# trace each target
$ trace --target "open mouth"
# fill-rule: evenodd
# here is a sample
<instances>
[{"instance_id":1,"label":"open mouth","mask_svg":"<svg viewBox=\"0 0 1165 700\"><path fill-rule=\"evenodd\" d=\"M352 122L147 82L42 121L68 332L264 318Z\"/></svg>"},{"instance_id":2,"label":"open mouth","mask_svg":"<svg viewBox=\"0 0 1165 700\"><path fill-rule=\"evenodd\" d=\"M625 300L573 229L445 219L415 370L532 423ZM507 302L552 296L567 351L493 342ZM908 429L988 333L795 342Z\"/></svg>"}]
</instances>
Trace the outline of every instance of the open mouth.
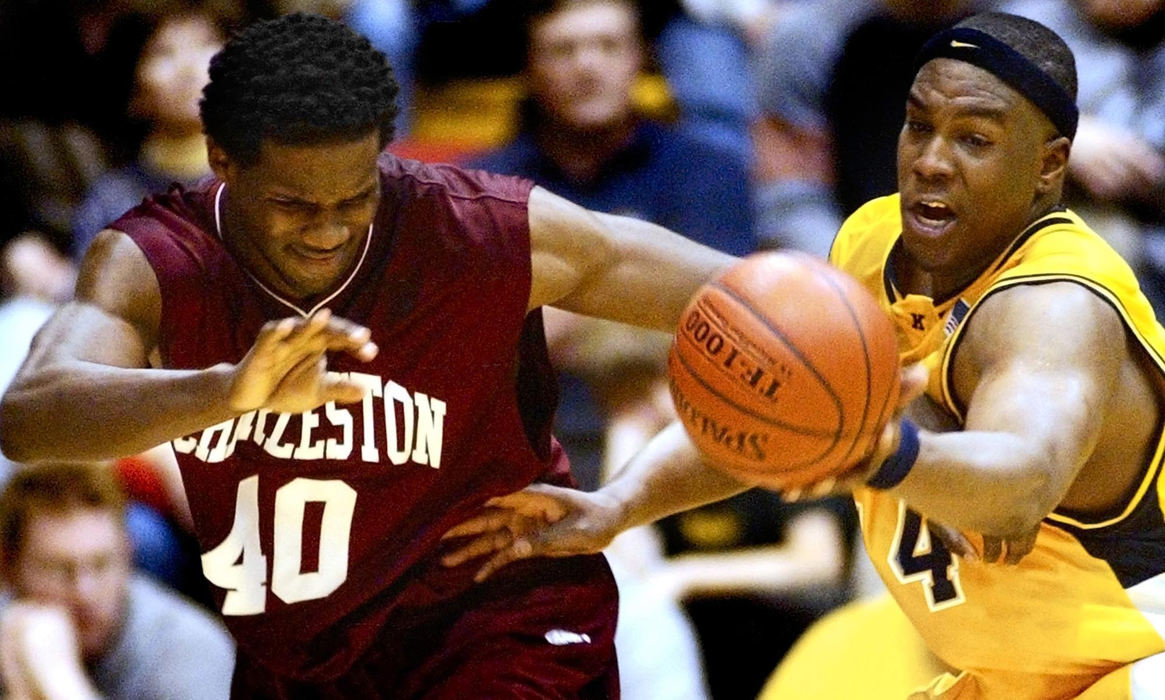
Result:
<instances>
[{"instance_id":1,"label":"open mouth","mask_svg":"<svg viewBox=\"0 0 1165 700\"><path fill-rule=\"evenodd\" d=\"M922 232L934 235L944 232L957 218L956 214L946 203L936 199L921 199L911 206L909 210L916 227Z\"/></svg>"}]
</instances>

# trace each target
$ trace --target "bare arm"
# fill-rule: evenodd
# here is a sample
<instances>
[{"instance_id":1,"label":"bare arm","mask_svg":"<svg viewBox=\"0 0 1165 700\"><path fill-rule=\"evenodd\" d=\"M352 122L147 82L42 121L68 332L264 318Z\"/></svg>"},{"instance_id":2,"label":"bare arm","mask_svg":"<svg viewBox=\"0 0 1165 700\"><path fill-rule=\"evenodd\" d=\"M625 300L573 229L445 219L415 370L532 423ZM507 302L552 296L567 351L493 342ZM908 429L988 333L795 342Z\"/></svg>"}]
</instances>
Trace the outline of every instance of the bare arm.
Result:
<instances>
[{"instance_id":1,"label":"bare arm","mask_svg":"<svg viewBox=\"0 0 1165 700\"><path fill-rule=\"evenodd\" d=\"M52 316L33 341L30 353L0 403L4 454L15 461L28 462L50 459L99 459L135 454L262 406L290 411L307 410L328 400L357 401L364 390L325 375L321 361L326 350L344 350L365 358L375 353L365 330L323 313L306 320L288 319L265 326L248 356L237 365L222 364L199 370L151 369L149 359L156 347L161 315L161 296L156 277L139 248L121 232L105 231L95 240L82 264L75 297Z\"/></svg>"},{"instance_id":2,"label":"bare arm","mask_svg":"<svg viewBox=\"0 0 1165 700\"><path fill-rule=\"evenodd\" d=\"M597 491L591 493L540 484L489 501L485 512L460 524L446 533L445 538L470 538L442 560L448 566L455 566L477 557L491 555L476 575L479 581L512 561L533 556L567 556L600 551L608 546L616 535L628 529L653 522L668 515L726 498L746 490L747 486L705 465L677 421L664 429L610 482Z\"/></svg>"},{"instance_id":3,"label":"bare arm","mask_svg":"<svg viewBox=\"0 0 1165 700\"><path fill-rule=\"evenodd\" d=\"M698 286L738 259L691 241L667 229L638 219L591 212L537 186L530 195L529 214L532 244L533 280L529 308L549 305L582 314L673 332L683 309Z\"/></svg>"},{"instance_id":4,"label":"bare arm","mask_svg":"<svg viewBox=\"0 0 1165 700\"><path fill-rule=\"evenodd\" d=\"M968 402L964 431L922 434L918 462L895 491L924 515L954 526L1002 537L1026 535L1060 502L1094 449L1119 369L1127 354L1125 331L1116 312L1095 295L1072 283L1014 287L987 300L971 319L955 362L956 391Z\"/></svg>"}]
</instances>

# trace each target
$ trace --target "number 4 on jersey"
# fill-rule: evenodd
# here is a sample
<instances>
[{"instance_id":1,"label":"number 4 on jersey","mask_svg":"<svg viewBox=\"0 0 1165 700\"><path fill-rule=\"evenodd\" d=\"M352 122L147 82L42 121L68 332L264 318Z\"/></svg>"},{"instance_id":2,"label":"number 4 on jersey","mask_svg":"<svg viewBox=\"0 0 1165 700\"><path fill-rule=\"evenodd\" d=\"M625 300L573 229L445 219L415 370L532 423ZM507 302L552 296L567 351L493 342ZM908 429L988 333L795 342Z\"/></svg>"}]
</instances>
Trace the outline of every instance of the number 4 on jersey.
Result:
<instances>
[{"instance_id":1,"label":"number 4 on jersey","mask_svg":"<svg viewBox=\"0 0 1165 700\"><path fill-rule=\"evenodd\" d=\"M934 536L919 514L899 502L898 526L890 552L889 565L901 583L921 582L929 610L938 611L965 602L958 575L958 565L956 559L940 538Z\"/></svg>"},{"instance_id":2,"label":"number 4 on jersey","mask_svg":"<svg viewBox=\"0 0 1165 700\"><path fill-rule=\"evenodd\" d=\"M356 499L356 491L343 481L297 478L276 490L272 522L273 544L271 571L271 592L288 604L325 597L336 590L347 578L350 534ZM226 590L222 611L224 615L258 615L265 611L268 574L267 556L263 553L260 539L259 492L258 475L240 481L237 493L234 521L231 530L223 541L201 557L204 574L211 583ZM302 572L303 527L304 515L307 502L318 502L324 505L319 537L318 571Z\"/></svg>"}]
</instances>

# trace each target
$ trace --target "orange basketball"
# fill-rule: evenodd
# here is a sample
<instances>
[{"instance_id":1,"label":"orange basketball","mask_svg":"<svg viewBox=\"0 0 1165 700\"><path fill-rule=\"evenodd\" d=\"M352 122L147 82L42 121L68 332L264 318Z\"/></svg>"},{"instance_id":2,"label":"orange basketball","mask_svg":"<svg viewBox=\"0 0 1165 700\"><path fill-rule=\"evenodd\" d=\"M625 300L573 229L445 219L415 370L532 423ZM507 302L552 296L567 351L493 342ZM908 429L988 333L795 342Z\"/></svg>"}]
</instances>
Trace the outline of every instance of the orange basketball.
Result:
<instances>
[{"instance_id":1,"label":"orange basketball","mask_svg":"<svg viewBox=\"0 0 1165 700\"><path fill-rule=\"evenodd\" d=\"M669 353L669 382L676 409L690 437L711 463L744 481L776 489L803 486L846 471L867 455L895 408L899 390L899 365L894 326L870 293L853 278L824 261L802 253L766 252L751 255L699 289L684 311Z\"/></svg>"}]
</instances>

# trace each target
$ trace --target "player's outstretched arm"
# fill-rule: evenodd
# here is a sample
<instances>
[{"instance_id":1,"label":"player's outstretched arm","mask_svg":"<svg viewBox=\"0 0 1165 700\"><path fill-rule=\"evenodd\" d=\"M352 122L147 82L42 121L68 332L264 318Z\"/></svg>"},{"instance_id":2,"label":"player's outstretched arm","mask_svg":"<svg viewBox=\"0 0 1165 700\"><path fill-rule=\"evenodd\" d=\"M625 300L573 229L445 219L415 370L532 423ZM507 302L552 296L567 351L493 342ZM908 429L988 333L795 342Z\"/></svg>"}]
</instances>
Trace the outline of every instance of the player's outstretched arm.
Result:
<instances>
[{"instance_id":1,"label":"player's outstretched arm","mask_svg":"<svg viewBox=\"0 0 1165 700\"><path fill-rule=\"evenodd\" d=\"M161 297L156 277L139 248L122 233L107 230L96 239L80 269L75 298L57 311L36 336L27 358L0 402L0 448L11 459L24 463L48 459L101 459L137 453L260 407L286 411L306 410L330 400L355 402L363 395L358 387L325 374L322 359L325 351L344 351L366 360L376 352L364 329L322 313L308 319L290 319L269 324L263 329L250 352L238 365L222 364L199 370L166 370L150 368L150 357L155 353L161 314Z\"/></svg>"},{"instance_id":2,"label":"player's outstretched arm","mask_svg":"<svg viewBox=\"0 0 1165 700\"><path fill-rule=\"evenodd\" d=\"M678 323L683 309L700 284L714 277L718 272L739 259L694 242L663 227L637 219L590 211L536 186L531 194L529 204L533 275L529 309L547 305L586 315L672 332Z\"/></svg>"},{"instance_id":3,"label":"player's outstretched arm","mask_svg":"<svg viewBox=\"0 0 1165 700\"><path fill-rule=\"evenodd\" d=\"M954 367L955 392L966 400L966 421L963 430L939 433L921 430L916 462L893 491L928 518L993 539L991 555L998 558L1000 538L1017 547L1007 558L1015 561L1031 547L1039 521L1061 503L1095 449L1104 416L1110 409L1120 369L1129 356L1124 329L1117 314L1102 300L1079 285L1064 283L1014 287L987 299L969 320ZM887 452L885 435L873 464Z\"/></svg>"},{"instance_id":4,"label":"player's outstretched arm","mask_svg":"<svg viewBox=\"0 0 1165 700\"><path fill-rule=\"evenodd\" d=\"M475 577L480 581L511 561L536 556L565 556L602 551L617 534L636 526L647 524L671 514L730 497L749 488L704 464L678 422L666 427L611 480L595 493L538 484L488 502L483 512L446 532L445 539L467 538L442 560L448 566L456 566L479 557L487 557Z\"/></svg>"}]
</instances>

